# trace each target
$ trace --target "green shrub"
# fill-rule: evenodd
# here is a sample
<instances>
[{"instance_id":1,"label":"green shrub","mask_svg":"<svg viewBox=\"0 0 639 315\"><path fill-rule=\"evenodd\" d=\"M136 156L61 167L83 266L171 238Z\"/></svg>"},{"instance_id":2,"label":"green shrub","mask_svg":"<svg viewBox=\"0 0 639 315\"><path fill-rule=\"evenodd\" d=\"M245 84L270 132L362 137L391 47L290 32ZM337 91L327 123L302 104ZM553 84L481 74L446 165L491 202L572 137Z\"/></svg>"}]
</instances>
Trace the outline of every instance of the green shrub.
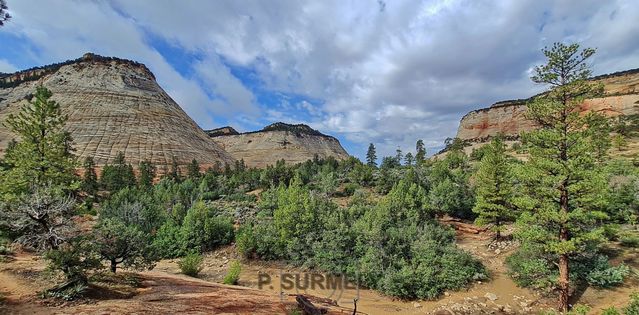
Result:
<instances>
[{"instance_id":1,"label":"green shrub","mask_svg":"<svg viewBox=\"0 0 639 315\"><path fill-rule=\"evenodd\" d=\"M233 261L230 266L229 270L223 280L223 283L229 285L237 285L240 276L241 270L241 265L239 261Z\"/></svg>"},{"instance_id":2,"label":"green shrub","mask_svg":"<svg viewBox=\"0 0 639 315\"><path fill-rule=\"evenodd\" d=\"M184 241L182 236L181 227L171 220L169 220L163 224L158 231L153 241L153 246L157 254L162 258L175 258L184 254L183 245Z\"/></svg>"},{"instance_id":3,"label":"green shrub","mask_svg":"<svg viewBox=\"0 0 639 315\"><path fill-rule=\"evenodd\" d=\"M624 315L639 315L639 293L635 292L636 293L632 293L630 297L631 297L630 303L624 308L623 307Z\"/></svg>"},{"instance_id":4,"label":"green shrub","mask_svg":"<svg viewBox=\"0 0 639 315\"><path fill-rule=\"evenodd\" d=\"M611 307L606 309L602 312L602 315L621 315L621 314L615 307Z\"/></svg>"},{"instance_id":5,"label":"green shrub","mask_svg":"<svg viewBox=\"0 0 639 315\"><path fill-rule=\"evenodd\" d=\"M203 257L199 253L195 252L190 252L177 263L182 273L189 276L194 277L198 276L202 269L202 265Z\"/></svg>"},{"instance_id":6,"label":"green shrub","mask_svg":"<svg viewBox=\"0 0 639 315\"><path fill-rule=\"evenodd\" d=\"M196 202L188 211L182 226L183 250L197 249L201 252L214 249L222 245L228 244L234 239L234 227L231 217L218 216L218 211L208 206L203 202Z\"/></svg>"},{"instance_id":7,"label":"green shrub","mask_svg":"<svg viewBox=\"0 0 639 315\"><path fill-rule=\"evenodd\" d=\"M638 248L639 246L639 236L628 233L623 235L620 238L620 242L622 246L634 248Z\"/></svg>"},{"instance_id":8,"label":"green shrub","mask_svg":"<svg viewBox=\"0 0 639 315\"><path fill-rule=\"evenodd\" d=\"M88 287L85 283L73 283L72 285L66 286L59 288L55 288L46 290L41 293L42 298L52 298L61 299L66 301L70 301L75 300L82 297Z\"/></svg>"},{"instance_id":9,"label":"green shrub","mask_svg":"<svg viewBox=\"0 0 639 315\"><path fill-rule=\"evenodd\" d=\"M630 270L628 266L622 264L614 267L600 268L594 270L588 274L587 279L588 283L593 286L604 288L616 286L622 284L624 280L624 278L628 276L630 272Z\"/></svg>"}]
</instances>

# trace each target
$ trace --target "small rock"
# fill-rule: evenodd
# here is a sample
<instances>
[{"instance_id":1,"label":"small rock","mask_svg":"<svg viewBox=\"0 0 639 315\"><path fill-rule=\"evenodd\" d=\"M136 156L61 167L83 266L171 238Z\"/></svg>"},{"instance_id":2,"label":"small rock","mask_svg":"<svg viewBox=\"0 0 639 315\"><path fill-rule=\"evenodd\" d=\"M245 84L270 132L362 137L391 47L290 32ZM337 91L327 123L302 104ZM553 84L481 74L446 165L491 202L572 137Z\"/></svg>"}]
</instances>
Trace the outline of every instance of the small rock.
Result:
<instances>
[{"instance_id":1,"label":"small rock","mask_svg":"<svg viewBox=\"0 0 639 315\"><path fill-rule=\"evenodd\" d=\"M450 293L448 292L444 292L444 296L448 297L449 295L450 297Z\"/></svg>"},{"instance_id":2,"label":"small rock","mask_svg":"<svg viewBox=\"0 0 639 315\"><path fill-rule=\"evenodd\" d=\"M493 293L487 293L483 296L486 298L492 301L494 301L498 299L498 297Z\"/></svg>"},{"instance_id":3,"label":"small rock","mask_svg":"<svg viewBox=\"0 0 639 315\"><path fill-rule=\"evenodd\" d=\"M493 252L496 252L494 253L498 255L502 252L501 251L500 249L497 249Z\"/></svg>"},{"instance_id":4,"label":"small rock","mask_svg":"<svg viewBox=\"0 0 639 315\"><path fill-rule=\"evenodd\" d=\"M423 306L419 303L415 302L413 304L414 308L420 308Z\"/></svg>"}]
</instances>

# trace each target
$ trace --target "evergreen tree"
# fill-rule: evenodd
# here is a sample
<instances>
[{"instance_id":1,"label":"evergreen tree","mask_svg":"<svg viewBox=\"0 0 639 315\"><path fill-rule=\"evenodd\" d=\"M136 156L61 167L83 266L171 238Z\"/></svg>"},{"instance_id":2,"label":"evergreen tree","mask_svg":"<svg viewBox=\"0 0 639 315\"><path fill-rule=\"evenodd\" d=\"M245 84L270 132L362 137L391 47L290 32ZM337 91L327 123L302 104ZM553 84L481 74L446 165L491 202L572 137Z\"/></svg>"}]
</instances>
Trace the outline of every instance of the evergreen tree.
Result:
<instances>
[{"instance_id":1,"label":"evergreen tree","mask_svg":"<svg viewBox=\"0 0 639 315\"><path fill-rule=\"evenodd\" d=\"M429 203L432 211L441 214L447 213L453 216L469 218L472 214L472 208L474 204L474 194L469 183L469 176L471 169L468 159L461 146L451 146L452 150L448 151L444 158L433 163L430 176L431 188L429 192Z\"/></svg>"},{"instance_id":2,"label":"evergreen tree","mask_svg":"<svg viewBox=\"0 0 639 315\"><path fill-rule=\"evenodd\" d=\"M608 129L602 116L595 113L581 114L580 106L586 97L592 97L601 93L601 87L590 84L587 80L591 74L587 62L596 50L588 48L580 50L578 44L566 45L558 43L542 51L548 59L547 64L535 68L532 80L537 83L549 85L550 89L528 104L527 116L539 125L540 129L522 134L522 139L529 151L529 159L522 169L521 180L525 188L520 204L525 211L518 221L519 227L518 236L524 244L534 244L543 248L546 253L552 255L552 264L558 267L559 310L564 312L568 311L568 302L570 291L569 267L572 259L593 252L602 238L601 222L608 218L603 211L605 200L606 183L601 173L600 161L609 142Z\"/></svg>"},{"instance_id":3,"label":"evergreen tree","mask_svg":"<svg viewBox=\"0 0 639 315\"><path fill-rule=\"evenodd\" d=\"M376 151L375 147L373 143L370 143L367 152L366 157L367 165L372 167L376 167L377 166L376 159L377 161Z\"/></svg>"},{"instance_id":4,"label":"evergreen tree","mask_svg":"<svg viewBox=\"0 0 639 315\"><path fill-rule=\"evenodd\" d=\"M402 165L401 164L403 157L402 151L399 146L396 150L395 160L396 160L398 165Z\"/></svg>"},{"instance_id":5,"label":"evergreen tree","mask_svg":"<svg viewBox=\"0 0 639 315\"><path fill-rule=\"evenodd\" d=\"M511 201L513 193L513 172L509 158L506 152L506 146L500 137L495 137L489 145L485 146L484 154L481 160L475 177L476 187L476 202L472 211L477 214L476 223L480 225L488 224L492 224L498 240L501 238L501 233L503 229L503 223L514 219L514 211Z\"/></svg>"},{"instance_id":6,"label":"evergreen tree","mask_svg":"<svg viewBox=\"0 0 639 315\"><path fill-rule=\"evenodd\" d=\"M171 169L168 175L169 177L170 178L175 181L178 182L181 180L181 174L177 160L175 156L172 156L172 160Z\"/></svg>"},{"instance_id":7,"label":"evergreen tree","mask_svg":"<svg viewBox=\"0 0 639 315\"><path fill-rule=\"evenodd\" d=\"M414 160L413 156L411 152L409 152L405 155L404 159L405 161L405 165L410 166L412 165Z\"/></svg>"},{"instance_id":8,"label":"evergreen tree","mask_svg":"<svg viewBox=\"0 0 639 315\"><path fill-rule=\"evenodd\" d=\"M127 187L133 187L136 183L135 174L131 165L126 163L124 152L118 152L114 161L113 164L108 164L104 166L100 182L105 189L111 192L115 192Z\"/></svg>"},{"instance_id":9,"label":"evergreen tree","mask_svg":"<svg viewBox=\"0 0 639 315\"><path fill-rule=\"evenodd\" d=\"M200 166L197 160L195 159L194 158L188 166L187 171L187 176L192 179L196 179L200 177L201 173L200 172Z\"/></svg>"},{"instance_id":10,"label":"evergreen tree","mask_svg":"<svg viewBox=\"0 0 639 315\"><path fill-rule=\"evenodd\" d=\"M426 156L426 152L423 140L419 139L416 144L416 150L415 161L417 165L419 165L424 162Z\"/></svg>"},{"instance_id":11,"label":"evergreen tree","mask_svg":"<svg viewBox=\"0 0 639 315\"><path fill-rule=\"evenodd\" d=\"M138 183L139 186L145 188L149 188L153 186L153 181L156 175L156 167L150 161L146 160L139 163L138 170L139 170Z\"/></svg>"},{"instance_id":12,"label":"evergreen tree","mask_svg":"<svg viewBox=\"0 0 639 315\"><path fill-rule=\"evenodd\" d=\"M77 189L79 184L74 173L75 167L75 161L70 148L71 139L69 133L63 130L68 117L62 114L59 104L49 98L53 95L48 89L39 86L29 105L25 105L17 115L10 114L6 121L6 125L10 131L18 135L20 139L5 153L4 164L9 167L0 173L0 193L9 200L22 193L26 193L30 186L50 184L60 187L67 191Z\"/></svg>"},{"instance_id":13,"label":"evergreen tree","mask_svg":"<svg viewBox=\"0 0 639 315\"><path fill-rule=\"evenodd\" d=\"M84 162L83 165L84 170L81 188L88 196L95 196L98 191L98 180L97 175L95 169L95 163L93 157L87 157Z\"/></svg>"}]
</instances>

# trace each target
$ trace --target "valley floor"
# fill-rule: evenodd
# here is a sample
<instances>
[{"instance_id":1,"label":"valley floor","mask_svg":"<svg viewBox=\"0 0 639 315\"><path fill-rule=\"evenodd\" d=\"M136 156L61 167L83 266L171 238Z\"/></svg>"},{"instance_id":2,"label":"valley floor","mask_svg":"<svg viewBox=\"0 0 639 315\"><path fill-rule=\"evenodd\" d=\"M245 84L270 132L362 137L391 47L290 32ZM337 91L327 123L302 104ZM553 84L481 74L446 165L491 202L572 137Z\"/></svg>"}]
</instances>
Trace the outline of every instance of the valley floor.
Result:
<instances>
[{"instance_id":1,"label":"valley floor","mask_svg":"<svg viewBox=\"0 0 639 315\"><path fill-rule=\"evenodd\" d=\"M219 285L231 261L238 258L233 246L229 246L207 254L204 259L204 268L199 279L180 275L176 260L165 260L158 263L154 270L135 274L122 273L123 277L134 274L138 281L137 287L118 284L92 286L88 297L80 301L62 302L38 298L38 292L51 285L51 280L45 277L45 262L39 257L23 253L0 265L0 291L4 296L0 312L11 314L110 314L139 313L174 314L178 313L271 314L290 314L296 305L294 294L301 293L313 296L313 302L330 308L332 314L352 314L353 300L359 292L357 311L366 314L534 314L554 306L554 299L546 298L530 290L517 287L507 274L504 260L516 245L511 242L503 242L489 246L491 238L487 235L459 234L458 245L480 259L491 273L491 281L477 282L466 290L446 293L441 299L434 301L399 301L370 290L347 290L340 292L327 290L285 291L280 299L279 276L281 272L305 272L279 263L268 263L256 261L244 262L238 286ZM631 277L623 286L608 290L587 289L576 294L577 303L590 305L596 315L609 306L621 306L627 303L631 292L639 288L639 280ZM616 255L615 262L623 262L633 268L639 268L639 250L614 247L610 250ZM258 273L267 273L273 280L272 287L267 285L258 290ZM326 304L326 300L335 300L337 305Z\"/></svg>"}]
</instances>

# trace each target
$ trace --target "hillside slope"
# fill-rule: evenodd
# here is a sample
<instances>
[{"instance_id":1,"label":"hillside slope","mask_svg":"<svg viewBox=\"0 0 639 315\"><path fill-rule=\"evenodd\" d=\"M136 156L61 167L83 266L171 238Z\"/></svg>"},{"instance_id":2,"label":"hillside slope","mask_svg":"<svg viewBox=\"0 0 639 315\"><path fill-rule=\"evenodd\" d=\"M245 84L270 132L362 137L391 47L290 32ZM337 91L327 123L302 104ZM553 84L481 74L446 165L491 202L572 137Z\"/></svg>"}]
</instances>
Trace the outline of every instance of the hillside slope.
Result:
<instances>
[{"instance_id":1,"label":"hillside slope","mask_svg":"<svg viewBox=\"0 0 639 315\"><path fill-rule=\"evenodd\" d=\"M131 61L114 58L108 58L86 53L82 58L58 64L23 71L0 78L0 124L4 121L10 113L16 113L28 100L39 84L53 91L53 99L59 103L63 111L69 118L66 128L72 135L75 152L80 158L93 157L98 166L111 162L119 151L124 152L129 163L136 165L143 160L148 160L159 166L170 165L174 156L179 164L186 164L196 158L203 166L212 165L217 161L224 163L233 163L232 157L211 140L204 132L157 83L154 76L144 65ZM15 137L3 125L0 129L0 156L4 155L8 142Z\"/></svg>"},{"instance_id":2,"label":"hillside slope","mask_svg":"<svg viewBox=\"0 0 639 315\"><path fill-rule=\"evenodd\" d=\"M345 159L349 156L336 138L321 133L303 124L294 125L281 123L273 123L259 131L238 134L232 127L225 127L207 131L214 141L238 160L243 159L247 166L261 168L274 164L279 160L283 159L289 164L301 163L317 156L321 158L333 157L339 160Z\"/></svg>"}]
</instances>

